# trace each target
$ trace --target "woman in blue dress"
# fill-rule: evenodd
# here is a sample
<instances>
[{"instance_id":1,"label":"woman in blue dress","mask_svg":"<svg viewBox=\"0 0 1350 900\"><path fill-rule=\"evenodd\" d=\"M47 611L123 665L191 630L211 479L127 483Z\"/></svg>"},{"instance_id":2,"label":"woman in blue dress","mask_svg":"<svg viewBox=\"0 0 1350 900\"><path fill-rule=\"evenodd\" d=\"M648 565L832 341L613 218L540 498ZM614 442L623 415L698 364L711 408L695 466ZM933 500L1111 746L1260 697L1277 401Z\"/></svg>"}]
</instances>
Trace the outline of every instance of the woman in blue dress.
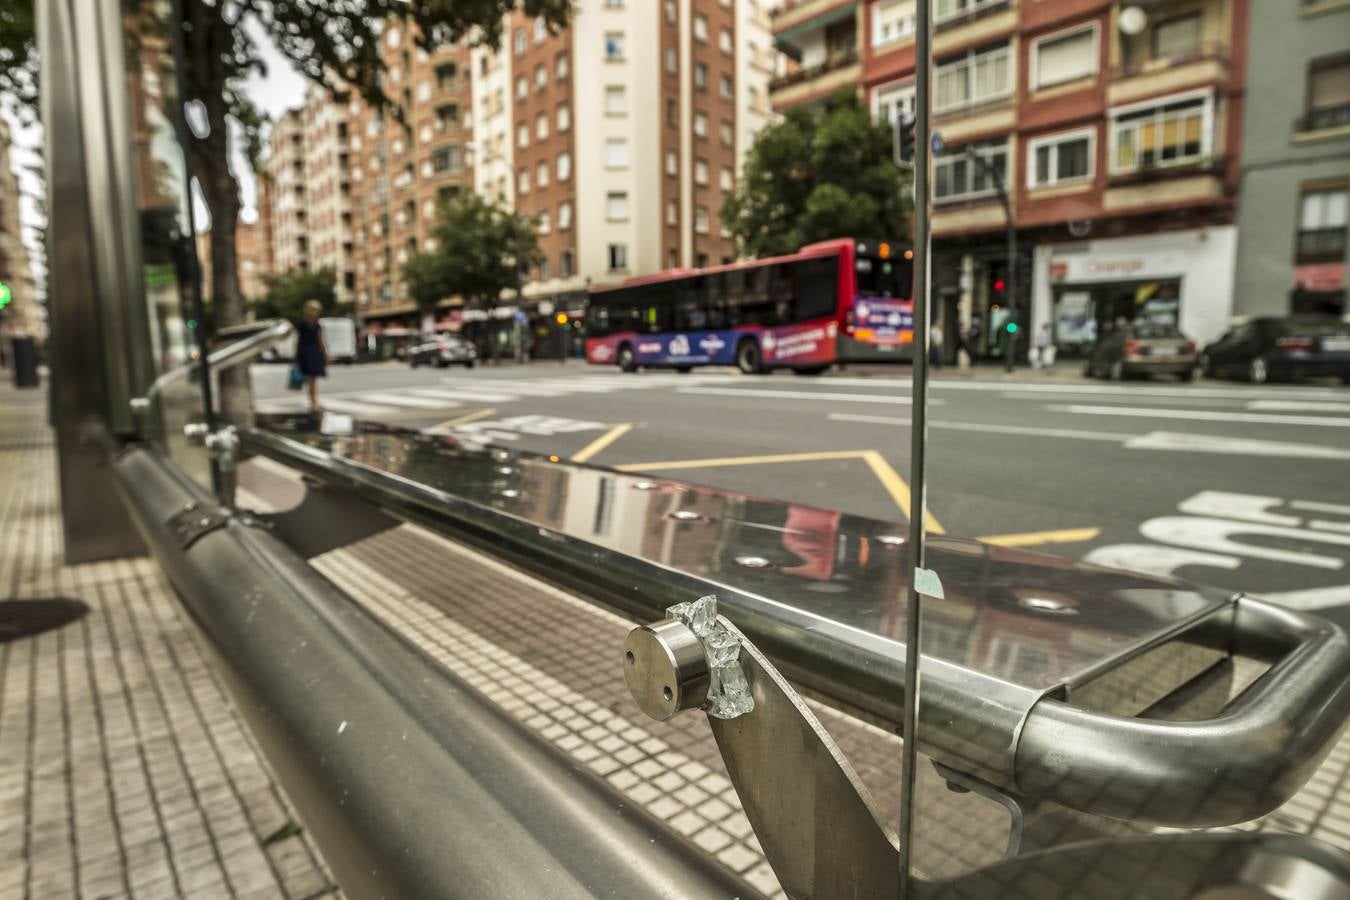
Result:
<instances>
[{"instance_id":1,"label":"woman in blue dress","mask_svg":"<svg viewBox=\"0 0 1350 900\"><path fill-rule=\"evenodd\" d=\"M311 411L319 411L317 387L318 378L326 376L327 354L319 319L322 309L320 302L312 299L303 304L303 317L297 326L296 365L305 380Z\"/></svg>"}]
</instances>

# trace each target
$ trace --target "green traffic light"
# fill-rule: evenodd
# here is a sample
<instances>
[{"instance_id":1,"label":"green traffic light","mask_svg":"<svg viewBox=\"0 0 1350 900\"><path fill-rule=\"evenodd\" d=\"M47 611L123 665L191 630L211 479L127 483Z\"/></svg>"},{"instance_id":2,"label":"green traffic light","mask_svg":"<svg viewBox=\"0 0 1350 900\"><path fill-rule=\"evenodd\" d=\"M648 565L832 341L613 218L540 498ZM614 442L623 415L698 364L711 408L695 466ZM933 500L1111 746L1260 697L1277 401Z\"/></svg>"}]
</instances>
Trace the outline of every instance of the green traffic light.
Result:
<instances>
[{"instance_id":1,"label":"green traffic light","mask_svg":"<svg viewBox=\"0 0 1350 900\"><path fill-rule=\"evenodd\" d=\"M186 324L189 329L196 329L197 325L197 321L194 317L187 320Z\"/></svg>"},{"instance_id":2,"label":"green traffic light","mask_svg":"<svg viewBox=\"0 0 1350 900\"><path fill-rule=\"evenodd\" d=\"M0 282L0 309L4 309L12 301L12 292L8 285L3 282Z\"/></svg>"},{"instance_id":3,"label":"green traffic light","mask_svg":"<svg viewBox=\"0 0 1350 900\"><path fill-rule=\"evenodd\" d=\"M1009 334L1013 334L1017 332L1018 328L1017 323L1013 322L1007 322L1006 329Z\"/></svg>"}]
</instances>

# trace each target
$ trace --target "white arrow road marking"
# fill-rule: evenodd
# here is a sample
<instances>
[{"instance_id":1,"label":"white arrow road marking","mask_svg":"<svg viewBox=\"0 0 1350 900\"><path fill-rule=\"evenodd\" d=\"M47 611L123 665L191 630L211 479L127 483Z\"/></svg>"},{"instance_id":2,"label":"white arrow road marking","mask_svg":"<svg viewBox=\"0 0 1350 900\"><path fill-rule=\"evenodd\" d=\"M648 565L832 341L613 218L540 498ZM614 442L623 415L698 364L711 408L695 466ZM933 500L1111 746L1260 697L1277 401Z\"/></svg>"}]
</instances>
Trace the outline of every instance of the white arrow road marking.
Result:
<instances>
[{"instance_id":1,"label":"white arrow road marking","mask_svg":"<svg viewBox=\"0 0 1350 900\"><path fill-rule=\"evenodd\" d=\"M1313 611L1334 606L1350 604L1350 584L1328 588L1317 588L1273 593L1253 594L1252 596L1292 609L1307 611Z\"/></svg>"},{"instance_id":2,"label":"white arrow road marking","mask_svg":"<svg viewBox=\"0 0 1350 900\"><path fill-rule=\"evenodd\" d=\"M1178 511L1199 516L1213 516L1262 523L1279 526L1297 527L1303 523L1299 517L1279 515L1267 512L1270 507L1283 505L1284 500L1280 498L1228 492L1205 490L1191 497L1179 504Z\"/></svg>"},{"instance_id":3,"label":"white arrow road marking","mask_svg":"<svg viewBox=\"0 0 1350 900\"><path fill-rule=\"evenodd\" d=\"M1317 501L1310 501L1296 500L1289 503L1292 507L1299 510L1343 515L1350 516L1350 505L1335 504Z\"/></svg>"},{"instance_id":4,"label":"white arrow road marking","mask_svg":"<svg viewBox=\"0 0 1350 900\"><path fill-rule=\"evenodd\" d=\"M1177 546L1232 553L1242 556L1332 570L1342 569L1345 561L1335 557L1243 543L1234 538L1238 535L1274 537L1303 542L1311 541L1341 546L1350 547L1350 535L1325 534L1302 529L1197 516L1167 516L1148 520L1140 526L1140 533L1148 539Z\"/></svg>"},{"instance_id":5,"label":"white arrow road marking","mask_svg":"<svg viewBox=\"0 0 1350 900\"><path fill-rule=\"evenodd\" d=\"M1069 404L1048 406L1049 410L1080 415L1090 415L1153 418L1171 418L1195 420L1328 427L1350 427L1350 418L1286 415L1274 415L1225 411L1212 411L1185 409L1145 408Z\"/></svg>"},{"instance_id":6,"label":"white arrow road marking","mask_svg":"<svg viewBox=\"0 0 1350 900\"><path fill-rule=\"evenodd\" d=\"M1146 544L1119 544L1095 548L1083 557L1083 561L1090 564L1165 577L1173 577L1178 569L1191 565L1233 570L1240 566L1241 560L1234 556L1211 553L1196 550Z\"/></svg>"},{"instance_id":7,"label":"white arrow road marking","mask_svg":"<svg viewBox=\"0 0 1350 900\"><path fill-rule=\"evenodd\" d=\"M1350 450L1333 446L1226 437L1217 435L1159 432L1152 432L1146 435L1129 438L1124 445L1129 449L1170 450L1235 455L1250 455L1315 459L1350 460Z\"/></svg>"}]
</instances>

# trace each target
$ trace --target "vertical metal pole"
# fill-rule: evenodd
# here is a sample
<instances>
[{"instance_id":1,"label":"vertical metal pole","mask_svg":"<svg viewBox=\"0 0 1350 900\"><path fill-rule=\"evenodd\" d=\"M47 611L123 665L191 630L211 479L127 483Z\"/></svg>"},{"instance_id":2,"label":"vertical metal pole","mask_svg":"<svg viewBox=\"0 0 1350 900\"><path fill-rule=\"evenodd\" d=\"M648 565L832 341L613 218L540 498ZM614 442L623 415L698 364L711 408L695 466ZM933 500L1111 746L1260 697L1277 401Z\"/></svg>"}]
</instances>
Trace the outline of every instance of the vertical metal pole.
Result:
<instances>
[{"instance_id":1,"label":"vertical metal pole","mask_svg":"<svg viewBox=\"0 0 1350 900\"><path fill-rule=\"evenodd\" d=\"M904 703L902 720L903 758L899 836L900 896L904 898L911 895L912 835L917 763L917 720L919 685L921 599L918 590L918 571L925 567L924 530L926 503L925 462L929 328L928 324L930 259L930 184L931 128L930 115L931 33L931 2L921 0L916 6L915 104L914 151L914 223L913 310L914 346L911 422L910 484L912 496L909 535L907 547L908 579L906 617Z\"/></svg>"},{"instance_id":2,"label":"vertical metal pole","mask_svg":"<svg viewBox=\"0 0 1350 900\"><path fill-rule=\"evenodd\" d=\"M1018 308L1016 246L1016 231L1010 197L1002 176L996 168L986 162L985 164L994 181L1005 212L1008 262L1007 283L1008 290L1007 297L1009 314L1008 321L1020 325L1017 316ZM1006 322L1005 331L1007 335L1006 358L1006 371L1011 373L1015 365L1015 346L1017 332L1006 332Z\"/></svg>"}]
</instances>

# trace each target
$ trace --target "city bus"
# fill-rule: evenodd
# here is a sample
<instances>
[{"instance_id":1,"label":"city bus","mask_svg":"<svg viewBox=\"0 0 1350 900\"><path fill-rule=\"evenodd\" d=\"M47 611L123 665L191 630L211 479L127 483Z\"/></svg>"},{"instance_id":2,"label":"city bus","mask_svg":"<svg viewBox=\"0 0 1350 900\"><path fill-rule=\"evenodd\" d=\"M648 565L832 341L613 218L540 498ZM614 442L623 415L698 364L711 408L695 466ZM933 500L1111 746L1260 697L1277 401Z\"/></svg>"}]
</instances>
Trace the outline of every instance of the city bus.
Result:
<instances>
[{"instance_id":1,"label":"city bus","mask_svg":"<svg viewBox=\"0 0 1350 900\"><path fill-rule=\"evenodd\" d=\"M586 358L591 364L616 365L628 373L644 366L688 370L698 365L735 365L748 375L788 368L803 374L819 374L836 362L909 360L912 352L912 250L881 240L836 239L810 245L793 254L695 270L679 269L632 279L616 286L591 288L586 319Z\"/></svg>"}]
</instances>

